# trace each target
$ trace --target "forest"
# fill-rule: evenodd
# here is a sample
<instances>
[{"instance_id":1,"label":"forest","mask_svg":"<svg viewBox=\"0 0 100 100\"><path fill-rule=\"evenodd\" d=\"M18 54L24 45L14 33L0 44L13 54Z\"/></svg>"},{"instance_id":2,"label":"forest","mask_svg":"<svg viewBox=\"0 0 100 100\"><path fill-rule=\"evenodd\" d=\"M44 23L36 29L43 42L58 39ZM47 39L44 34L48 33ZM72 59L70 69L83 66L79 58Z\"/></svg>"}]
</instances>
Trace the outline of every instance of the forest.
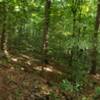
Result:
<instances>
[{"instance_id":1,"label":"forest","mask_svg":"<svg viewBox=\"0 0 100 100\"><path fill-rule=\"evenodd\" d=\"M100 41L100 0L0 0L0 100L100 100Z\"/></svg>"}]
</instances>

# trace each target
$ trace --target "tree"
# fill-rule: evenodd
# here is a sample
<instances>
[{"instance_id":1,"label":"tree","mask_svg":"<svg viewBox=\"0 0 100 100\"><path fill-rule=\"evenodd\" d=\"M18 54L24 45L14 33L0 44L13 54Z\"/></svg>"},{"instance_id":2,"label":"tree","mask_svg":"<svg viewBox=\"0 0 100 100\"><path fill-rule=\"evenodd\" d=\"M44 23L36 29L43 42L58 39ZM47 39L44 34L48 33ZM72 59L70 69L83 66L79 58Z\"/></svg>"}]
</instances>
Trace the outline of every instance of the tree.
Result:
<instances>
[{"instance_id":1,"label":"tree","mask_svg":"<svg viewBox=\"0 0 100 100\"><path fill-rule=\"evenodd\" d=\"M2 2L1 8L3 9L1 10L3 14L2 19L2 25L1 38L1 48L0 48L2 53L5 53L5 51L7 48L6 49L7 44L5 43L7 43L7 39L6 34L7 36L6 32L7 22L7 11L6 2Z\"/></svg>"},{"instance_id":2,"label":"tree","mask_svg":"<svg viewBox=\"0 0 100 100\"><path fill-rule=\"evenodd\" d=\"M96 74L97 60L97 49L98 37L98 33L100 21L100 0L98 0L97 9L96 19L95 24L94 32L93 36L93 40L92 47L93 45L91 55L92 56L91 59L92 57L91 64L92 62L90 73L92 74Z\"/></svg>"},{"instance_id":3,"label":"tree","mask_svg":"<svg viewBox=\"0 0 100 100\"><path fill-rule=\"evenodd\" d=\"M46 0L45 5L45 16L44 23L43 36L43 60L44 68L48 62L47 56L48 50L48 34L49 30L47 29L49 29L50 15L50 14L51 0Z\"/></svg>"}]
</instances>

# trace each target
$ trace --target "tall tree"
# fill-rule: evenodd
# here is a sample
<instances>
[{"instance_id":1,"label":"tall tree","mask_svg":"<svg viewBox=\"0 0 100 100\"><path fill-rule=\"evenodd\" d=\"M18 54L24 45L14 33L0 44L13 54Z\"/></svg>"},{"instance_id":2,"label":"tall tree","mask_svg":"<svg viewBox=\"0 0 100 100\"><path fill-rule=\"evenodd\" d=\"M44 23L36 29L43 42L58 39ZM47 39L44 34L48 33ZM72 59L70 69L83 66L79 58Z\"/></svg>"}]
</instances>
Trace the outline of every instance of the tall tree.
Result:
<instances>
[{"instance_id":1,"label":"tall tree","mask_svg":"<svg viewBox=\"0 0 100 100\"><path fill-rule=\"evenodd\" d=\"M44 23L43 36L43 62L44 66L43 64L44 68L48 62L47 56L48 50L48 32L50 19L50 10L51 4L51 0L45 0L45 14Z\"/></svg>"},{"instance_id":2,"label":"tall tree","mask_svg":"<svg viewBox=\"0 0 100 100\"><path fill-rule=\"evenodd\" d=\"M6 28L7 24L6 26L7 20L7 13L6 2L2 2L1 8L2 6L1 10L2 9L3 14L2 18L3 16L2 21L2 25L1 38L1 50L4 54L4 52L6 48L6 44L7 40L6 35Z\"/></svg>"},{"instance_id":3,"label":"tall tree","mask_svg":"<svg viewBox=\"0 0 100 100\"><path fill-rule=\"evenodd\" d=\"M93 37L93 41L92 46L93 44L91 55L92 56L91 59L92 57L91 62L92 63L90 73L92 74L96 74L97 60L97 47L98 37L98 33L100 21L100 0L98 0L97 9L96 19L95 23L95 27Z\"/></svg>"},{"instance_id":4,"label":"tall tree","mask_svg":"<svg viewBox=\"0 0 100 100\"><path fill-rule=\"evenodd\" d=\"M72 38L76 37L76 28L77 28L76 24L77 18L78 6L78 2L74 0L72 0L72 2L71 11L73 16L72 23L73 24L72 33L73 33ZM76 46L74 46L71 51L70 60L70 64L69 62L70 66L74 66L73 65L72 62L73 64L74 53L75 49L74 51L75 47Z\"/></svg>"}]
</instances>

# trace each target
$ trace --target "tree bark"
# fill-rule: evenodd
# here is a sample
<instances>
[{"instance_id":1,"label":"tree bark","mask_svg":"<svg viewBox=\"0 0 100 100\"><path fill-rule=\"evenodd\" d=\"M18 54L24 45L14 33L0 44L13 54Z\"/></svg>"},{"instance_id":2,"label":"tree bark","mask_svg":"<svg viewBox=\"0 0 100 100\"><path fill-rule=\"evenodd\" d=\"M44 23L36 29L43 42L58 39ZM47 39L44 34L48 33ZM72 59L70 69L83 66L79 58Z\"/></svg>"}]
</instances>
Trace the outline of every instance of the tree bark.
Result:
<instances>
[{"instance_id":1,"label":"tree bark","mask_svg":"<svg viewBox=\"0 0 100 100\"><path fill-rule=\"evenodd\" d=\"M77 19L76 21L77 12L77 8L75 7L72 6L71 10L73 15L73 25L72 29L73 27L72 31L73 35L72 33L72 38L76 37L76 23ZM74 50L73 52L74 46L71 50L70 57L68 58L70 58L69 62L69 66L72 67L73 66L74 54ZM75 4L77 3L75 2L72 3L74 4L72 5L77 6Z\"/></svg>"},{"instance_id":2,"label":"tree bark","mask_svg":"<svg viewBox=\"0 0 100 100\"><path fill-rule=\"evenodd\" d=\"M98 0L97 8L97 12L95 24L93 38L93 39L92 43L93 41L92 46L91 59L91 65L92 63L90 73L92 74L96 74L97 60L97 49L98 37L98 33L100 21L100 0Z\"/></svg>"},{"instance_id":3,"label":"tree bark","mask_svg":"<svg viewBox=\"0 0 100 100\"><path fill-rule=\"evenodd\" d=\"M5 50L5 39L6 39L6 34L5 33L6 33L6 29L5 29L6 28L6 24L5 21L6 19L4 18L5 19L2 26L2 32L1 32L1 51L4 51ZM4 16L5 17L5 16Z\"/></svg>"},{"instance_id":4,"label":"tree bark","mask_svg":"<svg viewBox=\"0 0 100 100\"><path fill-rule=\"evenodd\" d=\"M2 14L3 12L2 19L2 29L1 27L2 30L0 36L1 34L0 40L1 38L0 43L0 58L5 57L6 59L8 54L7 49L7 36L6 31L7 33L6 29L7 31L7 11L6 2L2 2L1 6L2 4L1 8Z\"/></svg>"},{"instance_id":5,"label":"tree bark","mask_svg":"<svg viewBox=\"0 0 100 100\"><path fill-rule=\"evenodd\" d=\"M50 10L51 4L51 0L46 0L45 5L45 16L44 23L43 36L43 67L46 67L46 65L48 62L47 56L48 50L48 32L50 19Z\"/></svg>"}]
</instances>

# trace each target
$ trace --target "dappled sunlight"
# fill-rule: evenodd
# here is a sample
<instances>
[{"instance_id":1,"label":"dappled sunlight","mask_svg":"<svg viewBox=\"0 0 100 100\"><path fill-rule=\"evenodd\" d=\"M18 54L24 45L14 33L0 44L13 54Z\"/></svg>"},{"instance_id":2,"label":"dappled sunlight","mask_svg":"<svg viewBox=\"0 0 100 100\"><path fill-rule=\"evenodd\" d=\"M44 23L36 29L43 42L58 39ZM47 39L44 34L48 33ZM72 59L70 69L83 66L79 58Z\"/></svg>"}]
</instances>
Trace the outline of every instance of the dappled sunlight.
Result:
<instances>
[{"instance_id":1,"label":"dappled sunlight","mask_svg":"<svg viewBox=\"0 0 100 100\"><path fill-rule=\"evenodd\" d=\"M27 55L21 54L20 53L21 57L28 59L31 59L31 57Z\"/></svg>"},{"instance_id":2,"label":"dappled sunlight","mask_svg":"<svg viewBox=\"0 0 100 100\"><path fill-rule=\"evenodd\" d=\"M63 32L64 37L65 36L72 35L74 34L71 32Z\"/></svg>"},{"instance_id":3,"label":"dappled sunlight","mask_svg":"<svg viewBox=\"0 0 100 100\"><path fill-rule=\"evenodd\" d=\"M48 67L44 67L44 71L49 72L56 73L60 75L62 75L62 72L56 69L55 69L51 66L46 66ZM38 67L34 67L32 68L38 71L42 71L42 67L44 66L36 66Z\"/></svg>"},{"instance_id":4,"label":"dappled sunlight","mask_svg":"<svg viewBox=\"0 0 100 100\"><path fill-rule=\"evenodd\" d=\"M28 63L26 64L30 65L31 61L32 58L26 55L22 54L20 56L16 56L15 58L15 56L11 57L11 60L15 62L22 61L26 61L23 63Z\"/></svg>"},{"instance_id":5,"label":"dappled sunlight","mask_svg":"<svg viewBox=\"0 0 100 100\"><path fill-rule=\"evenodd\" d=\"M29 65L33 64L31 62L31 61L28 60L26 63Z\"/></svg>"},{"instance_id":6,"label":"dappled sunlight","mask_svg":"<svg viewBox=\"0 0 100 100\"><path fill-rule=\"evenodd\" d=\"M99 41L100 33L100 0L0 0L0 15L1 13L0 20L0 100L95 100L100 100L100 39Z\"/></svg>"},{"instance_id":7,"label":"dappled sunlight","mask_svg":"<svg viewBox=\"0 0 100 100\"><path fill-rule=\"evenodd\" d=\"M42 64L39 63L40 65L38 65L38 62L40 62L40 60L39 59L36 59L26 55L27 55L21 54L20 57L11 57L11 61L16 62L19 65L21 66L22 65L23 67L21 67L21 70L24 71L26 67L26 65L28 69L30 68L31 70L42 71L42 67L43 67ZM55 73L60 75L62 75L62 72L60 70L57 69L57 67L54 66L51 66L51 65L46 65L46 67L44 67L44 70L45 72L51 72L51 73ZM25 67L25 68L24 68ZM32 69L31 68L32 68Z\"/></svg>"},{"instance_id":8,"label":"dappled sunlight","mask_svg":"<svg viewBox=\"0 0 100 100\"><path fill-rule=\"evenodd\" d=\"M8 51L7 50L6 48L4 51L4 52L6 56L6 57L10 58L10 55Z\"/></svg>"},{"instance_id":9,"label":"dappled sunlight","mask_svg":"<svg viewBox=\"0 0 100 100\"><path fill-rule=\"evenodd\" d=\"M20 7L17 5L16 5L14 10L17 12L21 11L20 10Z\"/></svg>"},{"instance_id":10,"label":"dappled sunlight","mask_svg":"<svg viewBox=\"0 0 100 100\"><path fill-rule=\"evenodd\" d=\"M97 73L96 75L93 75L94 78L98 80L100 80L100 74Z\"/></svg>"},{"instance_id":11,"label":"dappled sunlight","mask_svg":"<svg viewBox=\"0 0 100 100\"><path fill-rule=\"evenodd\" d=\"M19 60L16 58L11 58L12 61L17 62Z\"/></svg>"}]
</instances>

